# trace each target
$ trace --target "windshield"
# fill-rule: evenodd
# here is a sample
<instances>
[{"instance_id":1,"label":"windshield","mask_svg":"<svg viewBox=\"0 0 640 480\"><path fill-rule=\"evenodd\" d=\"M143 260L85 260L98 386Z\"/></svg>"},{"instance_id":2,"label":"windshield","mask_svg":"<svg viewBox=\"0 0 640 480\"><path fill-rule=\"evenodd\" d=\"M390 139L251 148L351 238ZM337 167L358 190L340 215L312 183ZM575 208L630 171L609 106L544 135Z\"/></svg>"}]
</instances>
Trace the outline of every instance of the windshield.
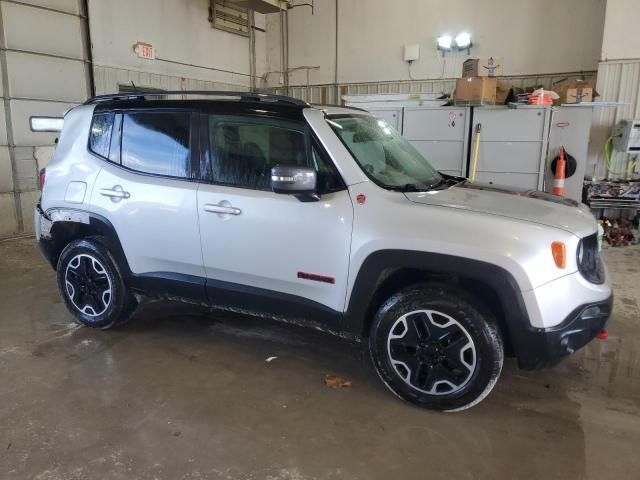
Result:
<instances>
[{"instance_id":1,"label":"windshield","mask_svg":"<svg viewBox=\"0 0 640 480\"><path fill-rule=\"evenodd\" d=\"M337 115L328 117L327 122L349 150L359 165L370 178L383 187L391 189L414 190L425 190L442 183L443 178L415 148L383 120L367 115Z\"/></svg>"}]
</instances>

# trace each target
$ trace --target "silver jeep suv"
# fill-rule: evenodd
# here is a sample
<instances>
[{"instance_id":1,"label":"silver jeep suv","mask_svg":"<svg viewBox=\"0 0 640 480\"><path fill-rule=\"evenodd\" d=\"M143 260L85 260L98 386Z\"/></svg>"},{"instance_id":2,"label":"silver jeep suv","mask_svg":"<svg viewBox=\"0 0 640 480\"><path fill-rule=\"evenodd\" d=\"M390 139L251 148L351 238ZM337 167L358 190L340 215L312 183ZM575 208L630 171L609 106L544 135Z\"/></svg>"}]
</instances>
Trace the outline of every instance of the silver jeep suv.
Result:
<instances>
[{"instance_id":1,"label":"silver jeep suv","mask_svg":"<svg viewBox=\"0 0 640 480\"><path fill-rule=\"evenodd\" d=\"M70 312L84 325L102 330L125 323L144 298L176 299L302 324L367 343L378 376L397 396L421 406L446 411L462 410L479 402L491 391L502 369L504 354L515 356L521 369L549 367L589 342L605 324L611 312L612 294L599 254L596 222L585 205L535 191L510 191L439 173L389 125L364 111L331 106L313 106L291 98L257 94L218 92L189 97L185 92L139 93L96 97L67 112L56 152L43 175L43 193L35 214L37 242L57 273L58 288Z\"/></svg>"}]
</instances>

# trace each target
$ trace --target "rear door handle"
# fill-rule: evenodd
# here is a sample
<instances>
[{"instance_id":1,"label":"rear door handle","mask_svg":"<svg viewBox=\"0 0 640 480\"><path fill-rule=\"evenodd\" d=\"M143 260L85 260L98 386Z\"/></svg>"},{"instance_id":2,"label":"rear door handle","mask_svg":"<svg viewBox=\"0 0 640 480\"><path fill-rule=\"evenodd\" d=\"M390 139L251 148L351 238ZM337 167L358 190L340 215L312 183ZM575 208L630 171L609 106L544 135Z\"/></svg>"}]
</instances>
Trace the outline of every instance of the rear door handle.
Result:
<instances>
[{"instance_id":1,"label":"rear door handle","mask_svg":"<svg viewBox=\"0 0 640 480\"><path fill-rule=\"evenodd\" d=\"M243 212L238 208L234 207L227 201L222 201L217 204L204 204L203 208L206 212L222 214L239 215Z\"/></svg>"},{"instance_id":2,"label":"rear door handle","mask_svg":"<svg viewBox=\"0 0 640 480\"><path fill-rule=\"evenodd\" d=\"M98 191L101 195L109 197L114 201L119 201L123 199L127 199L130 198L130 193L123 190L122 186L116 185L110 189L108 188L102 188Z\"/></svg>"}]
</instances>

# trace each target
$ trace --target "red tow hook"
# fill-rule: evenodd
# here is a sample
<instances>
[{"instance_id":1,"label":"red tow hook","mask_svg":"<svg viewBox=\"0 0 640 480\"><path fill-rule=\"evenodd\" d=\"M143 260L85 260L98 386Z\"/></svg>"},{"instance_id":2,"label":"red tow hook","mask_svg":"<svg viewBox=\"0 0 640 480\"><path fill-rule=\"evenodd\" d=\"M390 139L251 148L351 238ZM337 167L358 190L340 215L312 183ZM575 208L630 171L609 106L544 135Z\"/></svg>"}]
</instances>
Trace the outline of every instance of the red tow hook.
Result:
<instances>
[{"instance_id":1,"label":"red tow hook","mask_svg":"<svg viewBox=\"0 0 640 480\"><path fill-rule=\"evenodd\" d=\"M603 341L608 339L608 333L606 329L602 329L596 334L596 338Z\"/></svg>"}]
</instances>

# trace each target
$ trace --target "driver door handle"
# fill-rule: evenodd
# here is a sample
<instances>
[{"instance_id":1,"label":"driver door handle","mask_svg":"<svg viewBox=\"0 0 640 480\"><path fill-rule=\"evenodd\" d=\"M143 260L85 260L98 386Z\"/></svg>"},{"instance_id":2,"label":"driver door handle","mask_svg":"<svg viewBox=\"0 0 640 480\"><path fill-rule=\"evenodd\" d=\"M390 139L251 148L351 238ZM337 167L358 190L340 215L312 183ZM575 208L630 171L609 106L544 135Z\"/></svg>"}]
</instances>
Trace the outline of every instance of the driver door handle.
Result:
<instances>
[{"instance_id":1,"label":"driver door handle","mask_svg":"<svg viewBox=\"0 0 640 480\"><path fill-rule=\"evenodd\" d=\"M243 212L240 209L232 206L227 202L221 202L218 204L204 204L203 208L206 212L222 214L239 215Z\"/></svg>"}]
</instances>

